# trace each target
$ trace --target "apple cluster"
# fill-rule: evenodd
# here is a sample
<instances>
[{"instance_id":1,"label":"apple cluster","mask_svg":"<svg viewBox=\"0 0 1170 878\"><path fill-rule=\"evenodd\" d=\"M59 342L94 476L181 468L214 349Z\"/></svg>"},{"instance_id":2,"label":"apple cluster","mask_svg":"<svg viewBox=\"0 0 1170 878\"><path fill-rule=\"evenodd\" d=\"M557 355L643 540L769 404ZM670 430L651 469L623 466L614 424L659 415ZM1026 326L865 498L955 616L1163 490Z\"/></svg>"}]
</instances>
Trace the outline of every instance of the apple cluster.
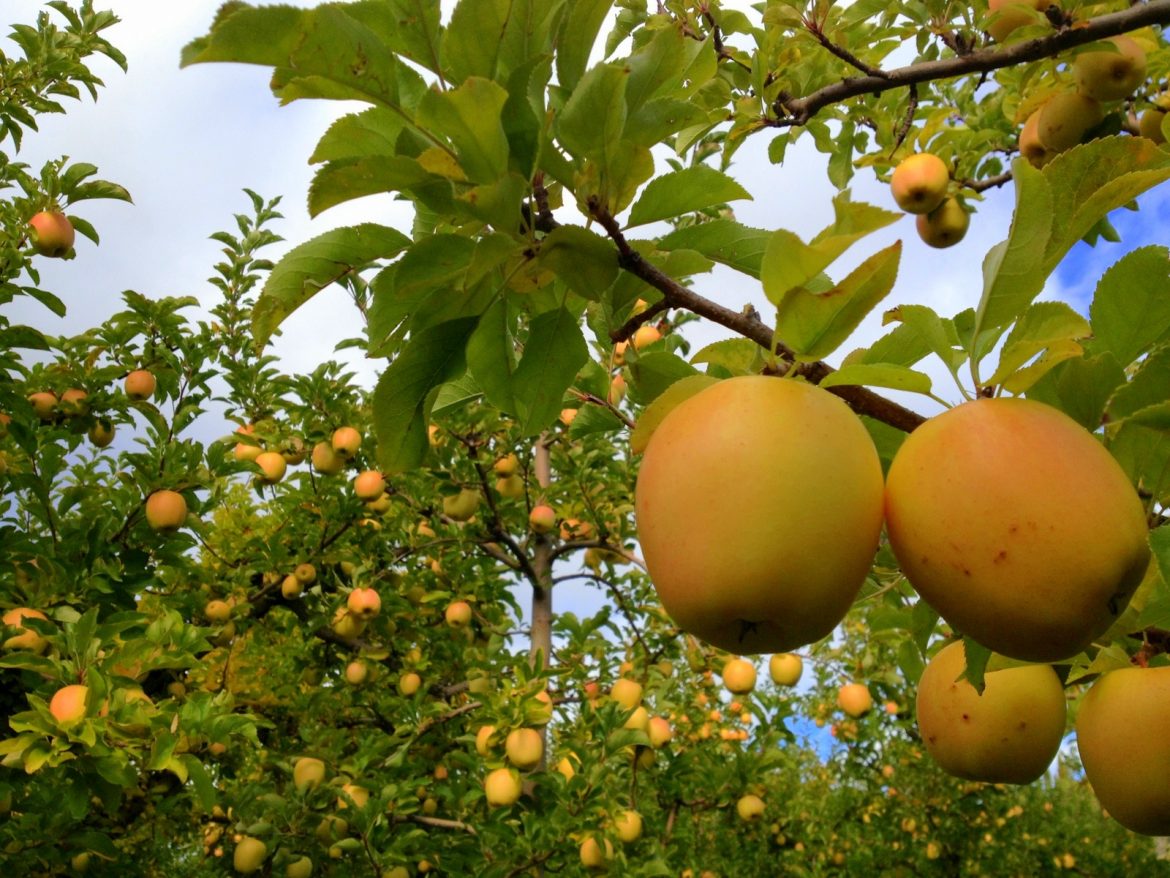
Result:
<instances>
[{"instance_id":1,"label":"apple cluster","mask_svg":"<svg viewBox=\"0 0 1170 878\"><path fill-rule=\"evenodd\" d=\"M891 191L898 206L905 212L916 215L916 229L921 239L932 248L946 248L956 244L964 238L969 226L970 216L960 200L950 194L951 184L950 170L942 159L932 153L918 153L903 159L895 169L891 178Z\"/></svg>"}]
</instances>

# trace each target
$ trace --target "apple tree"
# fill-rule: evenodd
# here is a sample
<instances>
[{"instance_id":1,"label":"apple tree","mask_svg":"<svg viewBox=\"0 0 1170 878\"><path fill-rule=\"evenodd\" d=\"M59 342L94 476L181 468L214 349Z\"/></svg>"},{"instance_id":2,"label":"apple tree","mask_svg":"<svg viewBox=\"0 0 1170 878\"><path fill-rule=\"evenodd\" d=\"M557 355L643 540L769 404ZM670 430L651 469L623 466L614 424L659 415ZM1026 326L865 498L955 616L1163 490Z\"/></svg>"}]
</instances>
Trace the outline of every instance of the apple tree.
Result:
<instances>
[{"instance_id":1,"label":"apple tree","mask_svg":"<svg viewBox=\"0 0 1170 878\"><path fill-rule=\"evenodd\" d=\"M1168 253L1161 247L1135 249L1102 275L1088 316L1039 295L1075 242L1116 237L1107 214L1170 178L1157 85L1168 63L1158 33L1170 1L1073 7L856 6L569 0L461 0L447 16L435 2L367 0L305 9L226 3L182 63L241 61L270 66L277 97L363 101L322 135L308 204L314 214L356 197L390 192L415 209L409 230L367 221L296 245L272 263L280 205L255 194L220 242L212 305L128 293L103 325L69 339L4 321L3 707L0 850L17 873L375 875L674 874L1096 874L1156 868L1153 842L1105 818L1064 735L1067 704L1108 738L1156 724L1168 621L1166 580ZM938 741L914 720L919 679L946 641L962 635L968 696L990 704L1014 673L1055 665L1060 733L1032 785L1009 785L980 765L959 779L932 764ZM895 175L893 201L914 212L926 244L951 243L988 187L1014 185L1018 204L1006 240L987 255L982 296L953 317L917 305L888 307L884 338L840 357L863 318L894 294L901 243L858 258L852 249L900 215L849 197L854 174ZM14 156L37 115L100 83L85 63L94 52L125 61L99 34L114 21L85 2L14 28L24 58L5 63L4 135ZM87 164L50 163L37 177L7 155L3 289L63 309L36 275L61 221L97 241L73 203L127 194ZM752 195L734 162L745 139L765 137L780 179L789 145L805 136L828 157L835 220L814 238L739 224L731 205ZM330 287L362 315L363 337L336 341L386 363L372 392L337 362L285 375L267 344L306 299ZM727 635L707 629L751 569L775 570L774 549L821 569L859 555L864 569L826 598L767 581ZM1146 835L1165 831L1164 777L1118 764L1090 781L1111 815ZM946 523L941 541L980 545L1006 508L1039 534L979 567L956 546L918 548L918 509ZM813 461L816 447L843 440L877 486L862 496L848 478L841 509L828 506L842 467ZM773 314L716 300L708 276L721 265L762 288ZM1018 586L1020 571L1046 584L1072 554L1097 577L1043 601ZM808 668L800 688L785 674L728 662L757 652L798 652ZM651 504L640 475L673 435L685 453L657 476L666 498ZM947 402L927 368L955 377L954 406L930 420L905 399ZM985 590L974 599L922 569L940 562ZM1006 411L1007 426L939 427L970 411ZM794 480L804 492L753 522L760 484L770 502ZM691 584L672 554L716 562L708 583ZM1140 766L1165 758L1148 734L1122 748ZM731 412L693 408L745 386L751 403ZM695 323L723 327L730 337L694 350ZM1006 590L1015 601L985 635L979 622ZM766 624L788 615L819 620L773 635ZM846 421L791 410L790 392ZM873 536L840 526L842 510L869 520ZM1071 455L1066 484L1035 477ZM835 281L827 272L847 253L855 265Z\"/></svg>"}]
</instances>

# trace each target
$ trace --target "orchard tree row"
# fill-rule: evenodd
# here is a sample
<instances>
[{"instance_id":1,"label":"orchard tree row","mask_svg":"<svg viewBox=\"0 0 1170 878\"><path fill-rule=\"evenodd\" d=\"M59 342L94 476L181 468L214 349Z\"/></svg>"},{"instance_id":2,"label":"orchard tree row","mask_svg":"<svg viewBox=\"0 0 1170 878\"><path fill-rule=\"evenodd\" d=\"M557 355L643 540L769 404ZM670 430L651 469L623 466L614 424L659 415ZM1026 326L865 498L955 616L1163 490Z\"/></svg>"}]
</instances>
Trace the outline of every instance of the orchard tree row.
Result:
<instances>
[{"instance_id":1,"label":"orchard tree row","mask_svg":"<svg viewBox=\"0 0 1170 878\"><path fill-rule=\"evenodd\" d=\"M1078 240L1116 239L1107 214L1170 178L1161 88L1170 60L1160 34L1170 0L1136 4L762 4L748 13L713 1L461 0L444 20L437 1L365 0L306 9L227 2L181 63L240 61L271 66L276 97L363 101L321 135L309 205L314 215L356 197L390 193L415 208L409 230L370 222L297 243L274 264L279 202L248 192L202 300L125 293L100 326L70 338L52 333L67 304L39 282L44 259L74 258L88 198L130 198L91 165L60 160L34 171L18 158L39 117L102 85L90 65L128 65L105 35L113 15L61 0L10 32L17 56L1 56L0 289L47 309L36 327L0 315L0 611L0 860L17 874L174 875L671 875L1098 875L1158 869L1152 835L1170 834L1167 742L1170 538L1170 251L1155 245L1128 252L1100 278L1088 314L1040 297L1047 279ZM963 236L984 190L1011 184L1017 196L1011 230L985 259L982 297L955 316L895 303L900 242L858 260L852 248L908 211L927 245L948 246ZM766 138L779 185L789 144L807 136L827 158L835 220L813 238L738 223L733 205L754 195L735 174L737 149L749 138ZM288 376L267 347L285 318L321 290L356 307L363 337L336 341L383 362L377 386L368 392L337 361ZM707 293L717 264L758 284L775 311L765 316ZM855 203L846 188L857 173L891 181L889 205ZM849 344L862 319L881 306L890 332L864 349ZM728 339L694 350L688 327L699 321L727 329ZM913 392L944 413L928 418L889 396ZM934 387L938 361L956 387ZM847 252L856 268L828 275Z\"/></svg>"}]
</instances>

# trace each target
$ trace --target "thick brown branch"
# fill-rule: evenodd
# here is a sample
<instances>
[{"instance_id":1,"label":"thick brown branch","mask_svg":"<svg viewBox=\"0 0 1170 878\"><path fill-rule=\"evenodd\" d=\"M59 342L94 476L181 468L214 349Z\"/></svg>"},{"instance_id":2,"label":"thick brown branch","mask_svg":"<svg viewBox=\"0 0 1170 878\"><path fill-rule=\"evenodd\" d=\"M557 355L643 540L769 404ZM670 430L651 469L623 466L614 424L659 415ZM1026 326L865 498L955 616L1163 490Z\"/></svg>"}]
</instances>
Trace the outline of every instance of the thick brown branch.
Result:
<instances>
[{"instance_id":1,"label":"thick brown branch","mask_svg":"<svg viewBox=\"0 0 1170 878\"><path fill-rule=\"evenodd\" d=\"M951 78L973 73L984 73L1056 55L1069 49L1145 27L1170 23L1170 0L1152 0L1148 3L1135 5L1123 11L1100 16L1081 25L1060 30L1050 35L1004 47L975 52L965 55L915 64L874 75L847 78L800 98L785 97L772 104L777 118L765 120L770 125L783 127L804 125L822 109L845 100L867 94L875 94L920 83Z\"/></svg>"}]
</instances>

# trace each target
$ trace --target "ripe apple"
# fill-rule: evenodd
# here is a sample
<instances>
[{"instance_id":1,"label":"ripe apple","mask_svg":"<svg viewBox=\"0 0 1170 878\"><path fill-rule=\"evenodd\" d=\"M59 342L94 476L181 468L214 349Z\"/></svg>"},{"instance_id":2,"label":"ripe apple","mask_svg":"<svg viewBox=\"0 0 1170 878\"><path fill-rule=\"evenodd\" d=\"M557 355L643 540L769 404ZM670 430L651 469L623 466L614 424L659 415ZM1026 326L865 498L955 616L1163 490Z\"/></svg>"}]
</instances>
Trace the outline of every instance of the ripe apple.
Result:
<instances>
[{"instance_id":1,"label":"ripe apple","mask_svg":"<svg viewBox=\"0 0 1170 878\"><path fill-rule=\"evenodd\" d=\"M87 714L87 701L89 690L87 686L78 684L71 684L58 689L51 698L49 705L49 711L62 727L68 728L78 724Z\"/></svg>"},{"instance_id":2,"label":"ripe apple","mask_svg":"<svg viewBox=\"0 0 1170 878\"><path fill-rule=\"evenodd\" d=\"M563 757L557 762L556 769L566 780L570 780L576 775L577 771L573 761L572 754L568 756Z\"/></svg>"},{"instance_id":3,"label":"ripe apple","mask_svg":"<svg viewBox=\"0 0 1170 878\"><path fill-rule=\"evenodd\" d=\"M306 562L296 565L293 574L303 585L311 585L316 581L317 573L313 564Z\"/></svg>"},{"instance_id":4,"label":"ripe apple","mask_svg":"<svg viewBox=\"0 0 1170 878\"><path fill-rule=\"evenodd\" d=\"M330 443L322 441L315 444L311 453L311 464L314 470L323 475L335 475L343 470L345 463L345 459L334 451Z\"/></svg>"},{"instance_id":5,"label":"ripe apple","mask_svg":"<svg viewBox=\"0 0 1170 878\"><path fill-rule=\"evenodd\" d=\"M1104 111L1098 101L1080 92L1063 92L1054 95L1045 102L1040 109L1037 124L1037 135L1041 144L1051 153L1060 153L1082 142L1087 134L1101 123L1104 117Z\"/></svg>"},{"instance_id":6,"label":"ripe apple","mask_svg":"<svg viewBox=\"0 0 1170 878\"><path fill-rule=\"evenodd\" d=\"M1170 738L1161 732L1170 726L1170 667L1144 668L1133 667L1110 671L1099 678L1084 696L1076 721L1077 745L1086 775L1098 800L1112 818L1131 831L1152 836L1170 835L1170 786L1165 782L1170 773Z\"/></svg>"},{"instance_id":7,"label":"ripe apple","mask_svg":"<svg viewBox=\"0 0 1170 878\"><path fill-rule=\"evenodd\" d=\"M611 406L615 406L619 405L626 395L628 389L626 379L620 374L613 377L608 392L607 399Z\"/></svg>"},{"instance_id":8,"label":"ripe apple","mask_svg":"<svg viewBox=\"0 0 1170 878\"><path fill-rule=\"evenodd\" d=\"M722 677L726 688L733 694L745 694L751 692L755 686L757 674L755 666L747 660L736 658L726 662L722 670Z\"/></svg>"},{"instance_id":9,"label":"ripe apple","mask_svg":"<svg viewBox=\"0 0 1170 878\"><path fill-rule=\"evenodd\" d=\"M62 258L67 256L73 248L75 241L75 231L70 221L62 212L51 210L38 212L29 221L29 225L32 229L30 236L30 242L37 253L43 256L54 258Z\"/></svg>"},{"instance_id":10,"label":"ripe apple","mask_svg":"<svg viewBox=\"0 0 1170 878\"><path fill-rule=\"evenodd\" d=\"M476 748L478 754L487 757L497 742L496 735L496 727L492 725L484 725L479 728L476 735Z\"/></svg>"},{"instance_id":11,"label":"ripe apple","mask_svg":"<svg viewBox=\"0 0 1170 878\"><path fill-rule=\"evenodd\" d=\"M498 768L488 773L484 782L485 797L490 807L507 807L518 801L522 791L522 785L519 773L515 769L505 768Z\"/></svg>"},{"instance_id":12,"label":"ripe apple","mask_svg":"<svg viewBox=\"0 0 1170 878\"><path fill-rule=\"evenodd\" d=\"M56 409L58 401L56 394L51 391L40 391L28 395L27 399L32 405L35 413L41 421L46 422L53 420L56 414Z\"/></svg>"},{"instance_id":13,"label":"ripe apple","mask_svg":"<svg viewBox=\"0 0 1170 878\"><path fill-rule=\"evenodd\" d=\"M635 349L639 351L648 346L658 341L662 338L661 332L655 327L651 325L642 325L634 333L631 341Z\"/></svg>"},{"instance_id":14,"label":"ripe apple","mask_svg":"<svg viewBox=\"0 0 1170 878\"><path fill-rule=\"evenodd\" d=\"M264 451L257 455L254 462L261 472L257 478L263 484L274 484L282 480L286 472L287 464L283 456L279 452L271 451Z\"/></svg>"},{"instance_id":15,"label":"ripe apple","mask_svg":"<svg viewBox=\"0 0 1170 878\"><path fill-rule=\"evenodd\" d=\"M344 672L344 676L347 683L355 686L360 685L368 679L369 673L369 666L364 662L356 660L347 664Z\"/></svg>"},{"instance_id":16,"label":"ripe apple","mask_svg":"<svg viewBox=\"0 0 1170 878\"><path fill-rule=\"evenodd\" d=\"M495 461L493 468L497 476L504 477L515 475L519 470L519 461L516 454L511 453Z\"/></svg>"},{"instance_id":17,"label":"ripe apple","mask_svg":"<svg viewBox=\"0 0 1170 878\"><path fill-rule=\"evenodd\" d=\"M640 705L642 697L642 686L635 681L627 678L619 678L613 685L609 696L626 710L632 710Z\"/></svg>"},{"instance_id":18,"label":"ripe apple","mask_svg":"<svg viewBox=\"0 0 1170 878\"><path fill-rule=\"evenodd\" d=\"M381 601L377 591L372 588L359 587L354 589L347 598L347 607L351 615L363 620L377 616L381 608Z\"/></svg>"},{"instance_id":19,"label":"ripe apple","mask_svg":"<svg viewBox=\"0 0 1170 878\"><path fill-rule=\"evenodd\" d=\"M282 579L281 590L282 596L288 600L292 600L301 596L304 587L302 582L293 574L289 574Z\"/></svg>"},{"instance_id":20,"label":"ripe apple","mask_svg":"<svg viewBox=\"0 0 1170 878\"><path fill-rule=\"evenodd\" d=\"M267 847L264 842L253 837L245 836L237 843L233 855L233 866L236 872L243 874L249 874L260 870L267 855Z\"/></svg>"},{"instance_id":21,"label":"ripe apple","mask_svg":"<svg viewBox=\"0 0 1170 878\"><path fill-rule=\"evenodd\" d=\"M646 731L652 747L656 749L660 749L670 742L673 737L673 730L668 720L662 717L651 717Z\"/></svg>"},{"instance_id":22,"label":"ripe apple","mask_svg":"<svg viewBox=\"0 0 1170 878\"><path fill-rule=\"evenodd\" d=\"M837 699L838 706L850 717L857 718L869 712L873 703L871 695L866 684L854 682L842 685L838 690Z\"/></svg>"},{"instance_id":23,"label":"ripe apple","mask_svg":"<svg viewBox=\"0 0 1170 878\"><path fill-rule=\"evenodd\" d=\"M929 213L917 215L916 228L921 240L929 246L939 249L947 248L960 242L966 235L970 221L970 216L958 199L950 197Z\"/></svg>"},{"instance_id":24,"label":"ripe apple","mask_svg":"<svg viewBox=\"0 0 1170 878\"><path fill-rule=\"evenodd\" d=\"M401 675L398 682L398 689L401 694L408 697L414 695L421 687L422 679L416 672L408 672Z\"/></svg>"},{"instance_id":25,"label":"ripe apple","mask_svg":"<svg viewBox=\"0 0 1170 878\"><path fill-rule=\"evenodd\" d=\"M769 661L769 672L772 680L776 685L785 686L795 686L799 681L803 672L803 661L800 656L789 653L773 655Z\"/></svg>"},{"instance_id":26,"label":"ripe apple","mask_svg":"<svg viewBox=\"0 0 1170 878\"><path fill-rule=\"evenodd\" d=\"M1081 52L1074 57L1072 68L1079 90L1090 97L1103 102L1122 100L1133 94L1146 78L1146 54L1134 38L1120 34L1102 42L1113 45L1109 50Z\"/></svg>"},{"instance_id":27,"label":"ripe apple","mask_svg":"<svg viewBox=\"0 0 1170 878\"><path fill-rule=\"evenodd\" d=\"M572 408L566 408L561 410L559 418L562 423L565 427L570 427L576 416L578 409Z\"/></svg>"},{"instance_id":28,"label":"ripe apple","mask_svg":"<svg viewBox=\"0 0 1170 878\"><path fill-rule=\"evenodd\" d=\"M1021 27L1039 23L1046 20L1036 14L1037 11L1044 12L1053 0L988 0L989 13L995 14L986 29L996 42L1003 42L1012 32Z\"/></svg>"},{"instance_id":29,"label":"ripe apple","mask_svg":"<svg viewBox=\"0 0 1170 878\"><path fill-rule=\"evenodd\" d=\"M542 534L550 532L556 527L556 512L552 507L544 504L540 504L532 508L529 515L529 523L530 527L534 533Z\"/></svg>"},{"instance_id":30,"label":"ripe apple","mask_svg":"<svg viewBox=\"0 0 1170 878\"><path fill-rule=\"evenodd\" d=\"M456 601L447 606L445 613L445 621L448 626L454 628L465 628L470 624L472 617L472 609L469 603L465 601Z\"/></svg>"},{"instance_id":31,"label":"ripe apple","mask_svg":"<svg viewBox=\"0 0 1170 878\"><path fill-rule=\"evenodd\" d=\"M543 738L537 730L530 728L519 728L510 732L505 740L505 753L510 763L521 771L529 770L539 765L543 756Z\"/></svg>"},{"instance_id":32,"label":"ripe apple","mask_svg":"<svg viewBox=\"0 0 1170 878\"><path fill-rule=\"evenodd\" d=\"M3 648L25 650L39 654L43 652L48 644L47 640L34 630L22 627L21 623L23 619L32 618L47 620L45 614L38 610L26 607L18 607L6 611L0 619L4 625L17 628L21 632L4 641Z\"/></svg>"},{"instance_id":33,"label":"ripe apple","mask_svg":"<svg viewBox=\"0 0 1170 878\"><path fill-rule=\"evenodd\" d=\"M338 636L348 639L353 639L361 635L365 627L365 620L348 612L347 607L338 607L335 612L332 623L332 629Z\"/></svg>"},{"instance_id":34,"label":"ripe apple","mask_svg":"<svg viewBox=\"0 0 1170 878\"><path fill-rule=\"evenodd\" d=\"M115 435L115 430L113 425L108 421L104 419L97 419L89 430L87 435L92 444L99 448L104 448L111 444Z\"/></svg>"},{"instance_id":35,"label":"ripe apple","mask_svg":"<svg viewBox=\"0 0 1170 878\"><path fill-rule=\"evenodd\" d=\"M331 438L331 446L333 451L345 461L352 459L358 452L361 446L362 436L358 430L349 426L344 426L335 430Z\"/></svg>"},{"instance_id":36,"label":"ripe apple","mask_svg":"<svg viewBox=\"0 0 1170 878\"><path fill-rule=\"evenodd\" d=\"M230 620L232 613L232 606L226 600L215 599L210 601L205 605L204 612L205 618L212 624L217 625L226 623Z\"/></svg>"},{"instance_id":37,"label":"ripe apple","mask_svg":"<svg viewBox=\"0 0 1170 878\"><path fill-rule=\"evenodd\" d=\"M307 856L302 856L289 862L286 867L285 872L286 878L310 878L313 870L313 861Z\"/></svg>"},{"instance_id":38,"label":"ripe apple","mask_svg":"<svg viewBox=\"0 0 1170 878\"><path fill-rule=\"evenodd\" d=\"M1039 122L1042 110L1038 109L1029 115L1020 133L1018 147L1021 155L1035 167L1041 168L1051 160L1055 154L1045 147L1039 136Z\"/></svg>"},{"instance_id":39,"label":"ripe apple","mask_svg":"<svg viewBox=\"0 0 1170 878\"><path fill-rule=\"evenodd\" d=\"M323 783L326 777L326 766L322 760L312 757L301 757L295 763L293 772L294 784L297 790L301 792L313 789Z\"/></svg>"},{"instance_id":40,"label":"ripe apple","mask_svg":"<svg viewBox=\"0 0 1170 878\"><path fill-rule=\"evenodd\" d=\"M748 822L753 822L762 816L765 810L765 803L758 795L752 794L746 794L738 799L736 806L737 813L741 820Z\"/></svg>"},{"instance_id":41,"label":"ripe apple","mask_svg":"<svg viewBox=\"0 0 1170 878\"><path fill-rule=\"evenodd\" d=\"M518 475L512 475L510 476L498 478L495 483L495 490L503 497L509 499L517 499L525 496L525 483L523 478Z\"/></svg>"},{"instance_id":42,"label":"ripe apple","mask_svg":"<svg viewBox=\"0 0 1170 878\"><path fill-rule=\"evenodd\" d=\"M671 409L650 438L637 480L635 500L638 534L650 576L667 613L680 628L720 648L739 654L786 651L828 635L848 610L870 570L882 525L883 469L868 431L842 400L811 384L762 376L745 376L719 381ZM800 527L776 529L774 523L785 519L795 507L800 509Z\"/></svg>"},{"instance_id":43,"label":"ripe apple","mask_svg":"<svg viewBox=\"0 0 1170 878\"><path fill-rule=\"evenodd\" d=\"M613 823L620 841L627 844L634 842L642 836L643 822L641 815L633 810L624 810Z\"/></svg>"},{"instance_id":44,"label":"ripe apple","mask_svg":"<svg viewBox=\"0 0 1170 878\"><path fill-rule=\"evenodd\" d=\"M958 680L966 665L963 643L957 640L947 645L929 661L919 683L916 704L917 723L927 750L945 772L961 778L992 783L1028 784L1042 775L1058 751L1065 730L1066 706L1062 684L1049 665L1031 665L986 672L982 696L965 680Z\"/></svg>"},{"instance_id":45,"label":"ripe apple","mask_svg":"<svg viewBox=\"0 0 1170 878\"><path fill-rule=\"evenodd\" d=\"M895 169L891 177L891 191L896 202L901 209L909 213L924 214L933 210L941 204L946 196L950 181L950 171L944 161L931 153L918 153L903 159Z\"/></svg>"},{"instance_id":46,"label":"ripe apple","mask_svg":"<svg viewBox=\"0 0 1170 878\"><path fill-rule=\"evenodd\" d=\"M132 371L126 376L124 383L124 391L130 399L140 401L148 399L154 394L157 384L154 374L148 370L141 369Z\"/></svg>"},{"instance_id":47,"label":"ripe apple","mask_svg":"<svg viewBox=\"0 0 1170 878\"><path fill-rule=\"evenodd\" d=\"M175 491L166 489L153 492L147 499L145 505L145 516L148 524L154 531L167 532L174 531L182 527L186 520L188 512L187 504L183 495Z\"/></svg>"},{"instance_id":48,"label":"ripe apple","mask_svg":"<svg viewBox=\"0 0 1170 878\"><path fill-rule=\"evenodd\" d=\"M625 353L629 344L627 341L620 341L614 344L613 353L613 365L619 367L625 364Z\"/></svg>"},{"instance_id":49,"label":"ripe apple","mask_svg":"<svg viewBox=\"0 0 1170 878\"><path fill-rule=\"evenodd\" d=\"M85 390L78 388L70 388L62 393L58 405L58 409L64 416L78 416L88 413L87 394Z\"/></svg>"},{"instance_id":50,"label":"ripe apple","mask_svg":"<svg viewBox=\"0 0 1170 878\"><path fill-rule=\"evenodd\" d=\"M463 488L456 494L444 496L442 500L443 513L449 518L458 522L464 522L469 520L474 516L480 501L480 492L470 488Z\"/></svg>"},{"instance_id":51,"label":"ripe apple","mask_svg":"<svg viewBox=\"0 0 1170 878\"><path fill-rule=\"evenodd\" d=\"M954 628L1000 654L1027 661L1054 661L1075 655L1109 627L1126 606L1149 563L1145 509L1124 471L1093 435L1055 408L1027 399L999 398L967 402L936 416L911 433L897 453L887 476L886 524L891 546L906 576L922 597ZM1092 509L1092 515L1068 514L1075 509Z\"/></svg>"},{"instance_id":52,"label":"ripe apple","mask_svg":"<svg viewBox=\"0 0 1170 878\"><path fill-rule=\"evenodd\" d=\"M383 496L386 490L386 481L381 472L374 470L367 470L356 476L353 482L354 492L357 498L366 501L373 501Z\"/></svg>"},{"instance_id":53,"label":"ripe apple","mask_svg":"<svg viewBox=\"0 0 1170 878\"><path fill-rule=\"evenodd\" d=\"M370 797L370 793L368 789L362 786L351 783L347 783L340 787L345 796L339 796L337 800L337 807L340 809L345 809L349 807L349 801L344 797L347 796L352 801L354 806L359 810L364 808L368 802Z\"/></svg>"},{"instance_id":54,"label":"ripe apple","mask_svg":"<svg viewBox=\"0 0 1170 878\"><path fill-rule=\"evenodd\" d=\"M590 836L581 844L579 853L581 864L587 869L593 871L603 871L607 869L609 860L612 859L614 853L612 843L607 839L603 839L604 847L594 837Z\"/></svg>"},{"instance_id":55,"label":"ripe apple","mask_svg":"<svg viewBox=\"0 0 1170 878\"><path fill-rule=\"evenodd\" d=\"M320 822L315 831L316 836L324 845L336 840L347 836L349 831L349 825L346 819L333 815L326 815Z\"/></svg>"},{"instance_id":56,"label":"ripe apple","mask_svg":"<svg viewBox=\"0 0 1170 878\"><path fill-rule=\"evenodd\" d=\"M1139 132L1141 136L1151 140L1157 144L1165 143L1166 139L1162 129L1162 123L1167 111L1159 107L1150 107L1143 112L1139 120Z\"/></svg>"}]
</instances>

